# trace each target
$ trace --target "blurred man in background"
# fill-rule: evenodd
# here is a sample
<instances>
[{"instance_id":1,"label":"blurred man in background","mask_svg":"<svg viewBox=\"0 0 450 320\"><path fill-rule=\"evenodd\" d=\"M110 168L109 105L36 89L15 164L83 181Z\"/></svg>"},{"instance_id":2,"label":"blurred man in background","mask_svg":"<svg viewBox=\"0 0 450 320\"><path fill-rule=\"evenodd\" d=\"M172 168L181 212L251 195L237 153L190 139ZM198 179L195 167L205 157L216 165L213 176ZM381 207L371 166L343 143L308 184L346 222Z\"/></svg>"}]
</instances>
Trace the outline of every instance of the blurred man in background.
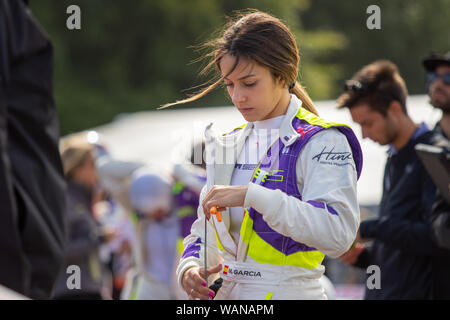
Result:
<instances>
[{"instance_id":1,"label":"blurred man in background","mask_svg":"<svg viewBox=\"0 0 450 320\"><path fill-rule=\"evenodd\" d=\"M28 9L23 0L0 0L0 205L0 284L35 299L46 299L50 297L56 277L62 266L63 258L65 198L65 183L58 148L59 130L58 119L53 96L53 52L51 42Z\"/></svg>"},{"instance_id":2,"label":"blurred man in background","mask_svg":"<svg viewBox=\"0 0 450 320\"><path fill-rule=\"evenodd\" d=\"M450 51L446 55L441 55L432 53L422 61L424 67L427 73L427 81L426 86L430 99L430 103L436 108L442 110L442 117L433 130L449 139L450 137ZM450 250L450 205L445 199L442 194L438 191L436 200L434 204L431 217L433 238L440 247ZM450 299L450 254L442 258L433 258L433 294L436 299Z\"/></svg>"},{"instance_id":3,"label":"blurred man in background","mask_svg":"<svg viewBox=\"0 0 450 320\"><path fill-rule=\"evenodd\" d=\"M447 254L446 250L438 248L432 238L431 231L430 215L436 189L431 179L424 168L415 151L414 146L419 143L435 145L445 139L438 134L428 129L424 123L418 125L409 117L406 106L407 88L395 65L388 61L377 61L364 67L354 75L352 79L346 82L345 92L338 98L338 106L349 108L353 120L361 125L363 138L367 137L381 145L389 145L388 156L384 174L382 199L379 208L379 217L361 222L356 242L348 252L341 256L341 261L366 269L371 264L379 267L380 286L372 289L366 288L365 299L432 299L432 256L441 257ZM373 240L372 245L367 247L360 241Z\"/></svg>"}]
</instances>

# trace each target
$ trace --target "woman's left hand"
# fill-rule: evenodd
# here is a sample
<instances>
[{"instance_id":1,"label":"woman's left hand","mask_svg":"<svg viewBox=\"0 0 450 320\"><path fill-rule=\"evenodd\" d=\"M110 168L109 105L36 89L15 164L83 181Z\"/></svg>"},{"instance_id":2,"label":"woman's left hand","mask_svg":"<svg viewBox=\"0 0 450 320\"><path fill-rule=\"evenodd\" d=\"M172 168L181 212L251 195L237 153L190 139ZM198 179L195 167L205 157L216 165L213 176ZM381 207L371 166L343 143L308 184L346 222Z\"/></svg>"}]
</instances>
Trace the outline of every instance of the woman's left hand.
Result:
<instances>
[{"instance_id":1,"label":"woman's left hand","mask_svg":"<svg viewBox=\"0 0 450 320\"><path fill-rule=\"evenodd\" d=\"M205 197L202 202L202 206L205 214L209 221L210 215L210 210L214 205L217 209L217 211L224 211L228 207L239 207L244 205L245 198L248 188L247 186L225 186L215 185L208 193Z\"/></svg>"}]
</instances>

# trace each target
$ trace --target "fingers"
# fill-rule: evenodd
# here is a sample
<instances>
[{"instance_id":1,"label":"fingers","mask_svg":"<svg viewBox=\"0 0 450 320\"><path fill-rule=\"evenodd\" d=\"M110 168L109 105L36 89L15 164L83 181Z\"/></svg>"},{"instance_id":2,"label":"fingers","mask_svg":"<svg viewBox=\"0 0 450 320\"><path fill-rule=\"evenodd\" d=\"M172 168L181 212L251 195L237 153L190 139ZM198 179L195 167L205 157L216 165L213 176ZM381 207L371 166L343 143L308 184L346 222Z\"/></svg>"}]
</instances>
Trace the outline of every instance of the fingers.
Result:
<instances>
[{"instance_id":1,"label":"fingers","mask_svg":"<svg viewBox=\"0 0 450 320\"><path fill-rule=\"evenodd\" d=\"M206 283L204 282L200 285L202 286L193 287L190 292L188 296L190 300L208 300L214 298L215 295L213 291L207 288L206 287Z\"/></svg>"},{"instance_id":2,"label":"fingers","mask_svg":"<svg viewBox=\"0 0 450 320\"><path fill-rule=\"evenodd\" d=\"M211 191L215 188L213 186L213 189L211 189L205 197L202 202L203 211L207 219L209 220L210 218L211 213L210 212L210 206L208 206L209 199L211 196Z\"/></svg>"},{"instance_id":3,"label":"fingers","mask_svg":"<svg viewBox=\"0 0 450 320\"><path fill-rule=\"evenodd\" d=\"M209 289L204 278L204 268L200 266L195 274L192 279L193 281L193 285L190 293L189 294L190 298L195 299L207 300L214 298L215 294L213 290ZM214 266L207 268L207 276L212 274L217 273L222 269L222 265L219 264Z\"/></svg>"},{"instance_id":4,"label":"fingers","mask_svg":"<svg viewBox=\"0 0 450 320\"><path fill-rule=\"evenodd\" d=\"M202 202L202 204L204 212L208 219L209 220L211 212L210 211L211 209L214 205L214 199L213 201L216 191L217 187L215 186L214 185L204 198Z\"/></svg>"},{"instance_id":5,"label":"fingers","mask_svg":"<svg viewBox=\"0 0 450 320\"><path fill-rule=\"evenodd\" d=\"M212 266L207 269L206 270L206 271L208 275L209 276L214 273L216 273L220 272L221 269L222 271L222 265L219 263L218 265Z\"/></svg>"},{"instance_id":6,"label":"fingers","mask_svg":"<svg viewBox=\"0 0 450 320\"><path fill-rule=\"evenodd\" d=\"M211 214L216 214L219 221L221 220L221 212L225 210L228 207L236 207L243 206L245 201L245 197L247 193L248 187L246 186L213 186L212 188L204 198L202 201L202 205L204 213L209 221ZM210 210L215 207L216 213Z\"/></svg>"},{"instance_id":7,"label":"fingers","mask_svg":"<svg viewBox=\"0 0 450 320\"><path fill-rule=\"evenodd\" d=\"M203 277L204 272L204 268L194 267L186 271L186 279L184 287L188 295L189 299L193 300L194 299L207 300L213 298L215 295L211 289L207 288L207 284Z\"/></svg>"},{"instance_id":8,"label":"fingers","mask_svg":"<svg viewBox=\"0 0 450 320\"><path fill-rule=\"evenodd\" d=\"M207 267L207 272L208 276L212 274L220 272L222 268L222 265L221 264L217 264L219 265L209 267L208 269Z\"/></svg>"},{"instance_id":9,"label":"fingers","mask_svg":"<svg viewBox=\"0 0 450 320\"><path fill-rule=\"evenodd\" d=\"M210 300L214 298L215 296L214 292L211 289L207 296L198 292L194 290L188 296L190 300Z\"/></svg>"},{"instance_id":10,"label":"fingers","mask_svg":"<svg viewBox=\"0 0 450 320\"><path fill-rule=\"evenodd\" d=\"M212 274L220 272L222 268L222 264L216 264L218 265L208 267L206 271L207 271L207 275L208 277ZM201 279L203 279L205 272L204 267L200 267L199 270L199 274L201 277Z\"/></svg>"},{"instance_id":11,"label":"fingers","mask_svg":"<svg viewBox=\"0 0 450 320\"><path fill-rule=\"evenodd\" d=\"M202 202L202 207L205 215L208 220L210 219L212 213L213 214L218 214L218 217L220 217L220 212L224 211L227 208L223 207L218 207L217 204L217 199L215 199L215 197L219 188L217 186L213 186L212 188L205 197Z\"/></svg>"}]
</instances>

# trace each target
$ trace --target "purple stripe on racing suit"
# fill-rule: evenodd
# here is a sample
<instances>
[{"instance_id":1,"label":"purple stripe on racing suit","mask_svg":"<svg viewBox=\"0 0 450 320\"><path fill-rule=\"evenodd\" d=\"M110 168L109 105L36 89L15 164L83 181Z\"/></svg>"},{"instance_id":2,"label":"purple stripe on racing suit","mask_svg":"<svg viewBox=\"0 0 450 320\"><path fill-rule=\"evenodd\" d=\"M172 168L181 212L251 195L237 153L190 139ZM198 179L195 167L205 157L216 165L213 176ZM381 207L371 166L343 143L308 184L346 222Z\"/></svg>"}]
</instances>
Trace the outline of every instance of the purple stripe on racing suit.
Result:
<instances>
[{"instance_id":1,"label":"purple stripe on racing suit","mask_svg":"<svg viewBox=\"0 0 450 320\"><path fill-rule=\"evenodd\" d=\"M182 255L183 260L184 259L188 257L195 256L193 257L199 258L200 245L199 245L201 242L201 238L199 238L193 243L189 243L191 244L187 245Z\"/></svg>"}]
</instances>

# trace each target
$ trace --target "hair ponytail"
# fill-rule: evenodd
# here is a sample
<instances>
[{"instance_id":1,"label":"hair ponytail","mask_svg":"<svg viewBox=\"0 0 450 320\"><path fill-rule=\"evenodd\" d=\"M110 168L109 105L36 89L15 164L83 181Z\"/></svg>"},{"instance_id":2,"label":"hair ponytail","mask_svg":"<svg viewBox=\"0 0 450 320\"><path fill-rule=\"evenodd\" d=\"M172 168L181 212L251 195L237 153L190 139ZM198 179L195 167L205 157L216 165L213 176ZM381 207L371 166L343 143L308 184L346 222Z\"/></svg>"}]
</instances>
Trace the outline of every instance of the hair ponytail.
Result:
<instances>
[{"instance_id":1,"label":"hair ponytail","mask_svg":"<svg viewBox=\"0 0 450 320\"><path fill-rule=\"evenodd\" d=\"M317 115L319 115L317 110L314 105L311 99L306 91L301 85L301 84L296 81L294 87L289 91L292 93L296 95L302 102L302 107L311 112Z\"/></svg>"}]
</instances>

